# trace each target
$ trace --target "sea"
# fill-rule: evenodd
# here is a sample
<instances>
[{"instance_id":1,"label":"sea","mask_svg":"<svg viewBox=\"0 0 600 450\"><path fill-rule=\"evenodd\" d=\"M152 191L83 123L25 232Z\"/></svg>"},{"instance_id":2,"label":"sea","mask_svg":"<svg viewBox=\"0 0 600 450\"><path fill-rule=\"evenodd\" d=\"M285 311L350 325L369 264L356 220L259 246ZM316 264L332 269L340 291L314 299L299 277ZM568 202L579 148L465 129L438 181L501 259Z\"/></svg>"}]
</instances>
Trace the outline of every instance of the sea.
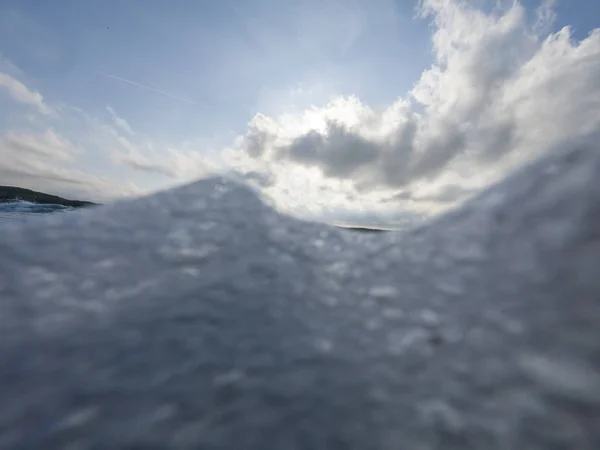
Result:
<instances>
[{"instance_id":1,"label":"sea","mask_svg":"<svg viewBox=\"0 0 600 450\"><path fill-rule=\"evenodd\" d=\"M56 204L39 204L18 200L20 201L0 202L0 229L3 224L12 223L16 223L33 220L37 217L41 217L48 214L59 214L75 210L77 208ZM369 225L364 226L336 224L338 227L352 231L359 232L397 231L414 227L418 221L411 216L402 223L396 222L392 227Z\"/></svg>"},{"instance_id":2,"label":"sea","mask_svg":"<svg viewBox=\"0 0 600 450\"><path fill-rule=\"evenodd\" d=\"M42 215L64 213L73 210L74 208L62 205L54 204L39 204L23 201L13 201L9 202L0 203L0 225L8 223L17 223L35 219L37 217L41 217Z\"/></svg>"}]
</instances>

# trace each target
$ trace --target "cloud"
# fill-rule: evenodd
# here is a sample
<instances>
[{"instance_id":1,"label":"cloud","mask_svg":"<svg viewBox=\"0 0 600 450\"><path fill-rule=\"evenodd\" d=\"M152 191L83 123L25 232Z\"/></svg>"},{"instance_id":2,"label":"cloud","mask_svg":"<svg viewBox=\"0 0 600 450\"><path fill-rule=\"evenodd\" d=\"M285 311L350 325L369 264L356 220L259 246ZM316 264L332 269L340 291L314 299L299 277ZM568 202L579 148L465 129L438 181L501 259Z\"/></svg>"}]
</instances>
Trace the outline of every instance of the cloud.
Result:
<instances>
[{"instance_id":1,"label":"cloud","mask_svg":"<svg viewBox=\"0 0 600 450\"><path fill-rule=\"evenodd\" d=\"M111 124L76 107L62 104L50 106L43 102L42 94L29 90L21 81L7 75L2 79L20 101L38 105L34 113L14 114L7 131L0 135L0 179L3 184L11 184L74 198L105 202L123 196L140 195L167 185L162 181L170 179L170 184L183 182L214 173L217 166L194 150L174 147L160 146L156 152L151 139L133 132L131 126L109 105L105 107L113 119ZM140 182L146 188L140 188L136 182ZM155 175L161 175L162 180L157 180Z\"/></svg>"},{"instance_id":2,"label":"cloud","mask_svg":"<svg viewBox=\"0 0 600 450\"><path fill-rule=\"evenodd\" d=\"M73 198L100 201L106 201L116 197L137 195L145 192L132 183L126 183L120 182L82 170L71 164L75 156L80 154L80 150L65 138L50 128L43 133L27 132L10 132L0 135L0 179L3 184L24 187Z\"/></svg>"},{"instance_id":3,"label":"cloud","mask_svg":"<svg viewBox=\"0 0 600 450\"><path fill-rule=\"evenodd\" d=\"M113 108L109 105L105 107L110 114L112 118L114 123L118 128L132 136L134 135L134 133L131 127L128 122L124 119L118 116Z\"/></svg>"},{"instance_id":4,"label":"cloud","mask_svg":"<svg viewBox=\"0 0 600 450\"><path fill-rule=\"evenodd\" d=\"M20 132L9 132L0 137L0 148L10 152L18 153L20 157L26 158L37 157L44 157L62 161L70 161L79 151L74 145L64 138L60 136L52 129L47 129L43 134L36 134Z\"/></svg>"},{"instance_id":5,"label":"cloud","mask_svg":"<svg viewBox=\"0 0 600 450\"><path fill-rule=\"evenodd\" d=\"M294 205L321 203L356 205L355 199L389 205L396 199L396 206L435 211L449 207L467 198L482 187L503 177L508 171L557 147L595 143L600 133L600 30L595 30L581 42L573 42L569 26L554 33L547 32L555 17L551 1L546 1L530 16L520 2L511 2L510 6L487 14L459 0L423 0L420 4L420 17L433 20L432 40L434 64L423 73L410 92L383 110L372 109L355 97L339 98L322 107L313 107L301 114L270 117L258 114L251 121L247 132L228 153L232 167L247 173L284 207L289 206L291 193Z\"/></svg>"},{"instance_id":6,"label":"cloud","mask_svg":"<svg viewBox=\"0 0 600 450\"><path fill-rule=\"evenodd\" d=\"M31 90L21 82L18 80L5 73L0 73L0 88L5 89L12 98L18 102L36 107L40 113L47 115L51 114L52 110L44 101L43 97L39 92Z\"/></svg>"},{"instance_id":7,"label":"cloud","mask_svg":"<svg viewBox=\"0 0 600 450\"><path fill-rule=\"evenodd\" d=\"M144 149L124 137L120 136L116 139L119 145L112 153L112 162L148 174L158 174L179 182L185 182L222 173L228 169L216 158L201 154L197 151L183 148L162 147L160 153L154 150L151 142L145 144Z\"/></svg>"},{"instance_id":8,"label":"cloud","mask_svg":"<svg viewBox=\"0 0 600 450\"><path fill-rule=\"evenodd\" d=\"M127 166L139 171L163 175L172 178L177 178L177 174L173 167L173 164L165 163L153 162L139 150L136 146L126 139L119 136L118 141L124 151L120 150L114 152L112 156L115 163Z\"/></svg>"}]
</instances>

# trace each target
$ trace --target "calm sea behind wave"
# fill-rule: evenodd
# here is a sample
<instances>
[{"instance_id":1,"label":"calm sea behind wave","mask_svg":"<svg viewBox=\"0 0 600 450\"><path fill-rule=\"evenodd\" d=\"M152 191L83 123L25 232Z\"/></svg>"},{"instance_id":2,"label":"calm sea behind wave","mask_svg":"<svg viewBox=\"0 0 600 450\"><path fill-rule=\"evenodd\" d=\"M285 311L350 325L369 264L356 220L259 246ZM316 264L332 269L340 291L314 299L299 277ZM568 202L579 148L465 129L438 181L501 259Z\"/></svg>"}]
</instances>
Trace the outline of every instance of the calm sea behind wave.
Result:
<instances>
[{"instance_id":1,"label":"calm sea behind wave","mask_svg":"<svg viewBox=\"0 0 600 450\"><path fill-rule=\"evenodd\" d=\"M61 205L53 204L37 204L24 201L11 201L13 202L0 203L0 225L7 223L23 222L47 214L63 213L72 210L73 208Z\"/></svg>"}]
</instances>

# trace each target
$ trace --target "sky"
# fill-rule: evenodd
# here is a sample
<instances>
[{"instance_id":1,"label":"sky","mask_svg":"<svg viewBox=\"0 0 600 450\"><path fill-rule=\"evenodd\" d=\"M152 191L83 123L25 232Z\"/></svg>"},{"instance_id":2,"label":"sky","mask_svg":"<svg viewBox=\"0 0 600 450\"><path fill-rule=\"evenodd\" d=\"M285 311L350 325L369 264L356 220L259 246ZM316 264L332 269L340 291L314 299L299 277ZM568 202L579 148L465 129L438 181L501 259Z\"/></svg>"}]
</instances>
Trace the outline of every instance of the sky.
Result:
<instances>
[{"instance_id":1,"label":"sky","mask_svg":"<svg viewBox=\"0 0 600 450\"><path fill-rule=\"evenodd\" d=\"M86 1L4 0L0 3L0 184L19 186L73 198L104 202L145 194L224 173L252 186L280 211L312 220L359 225L396 226L411 217L427 217L453 208L529 161L563 146L596 144L600 135L600 3L587 0L419 0L307 0L292 2L269 0Z\"/></svg>"}]
</instances>

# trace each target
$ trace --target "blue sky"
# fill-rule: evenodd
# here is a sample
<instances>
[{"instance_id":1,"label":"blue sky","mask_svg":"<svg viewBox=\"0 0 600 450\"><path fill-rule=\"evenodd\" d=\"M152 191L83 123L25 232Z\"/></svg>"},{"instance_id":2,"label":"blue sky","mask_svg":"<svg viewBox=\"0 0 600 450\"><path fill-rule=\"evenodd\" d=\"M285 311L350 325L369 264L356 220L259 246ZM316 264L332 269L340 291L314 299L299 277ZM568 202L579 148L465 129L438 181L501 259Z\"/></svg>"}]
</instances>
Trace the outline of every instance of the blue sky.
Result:
<instances>
[{"instance_id":1,"label":"blue sky","mask_svg":"<svg viewBox=\"0 0 600 450\"><path fill-rule=\"evenodd\" d=\"M378 216L393 217L410 209L424 213L441 210L529 159L566 140L541 138L536 128L556 120L566 126L560 112L550 117L542 109L552 101L567 102L573 108L582 103L583 124L571 120L563 134L570 139L590 139L598 125L590 115L598 112L598 38L589 33L600 24L600 4L586 0L505 2L437 0L418 2L383 0L307 0L293 3L270 0L175 1L135 0L76 1L4 0L0 5L0 87L0 153L7 155L0 164L0 184L13 184L102 201L149 192L232 169L260 187L281 209L326 220ZM573 33L554 46L569 45L559 56L543 50L543 41L569 24ZM524 74L532 63L564 68L558 81ZM538 93L538 106L515 92L526 87ZM514 152L499 147L504 132L510 134ZM533 122L531 111L537 111L539 123ZM583 41L586 54L576 53ZM563 93L560 83L571 84ZM416 17L426 9L427 17Z\"/></svg>"},{"instance_id":2,"label":"blue sky","mask_svg":"<svg viewBox=\"0 0 600 450\"><path fill-rule=\"evenodd\" d=\"M242 128L258 110L269 114L285 108L286 100L277 98L298 86L322 85L322 91L314 94L314 102L324 102L336 94L355 94L369 102L388 103L401 93L405 92L429 61L426 23L413 21L414 7L407 2L401 8L391 2L380 2L386 9L360 6L360 2L328 2L317 0L284 3L272 0L243 1L235 0L201 2L181 0L172 5L159 1L46 2L38 1L3 1L2 54L25 72L49 100L64 101L87 110L102 111L108 100L137 130L159 132L167 138L186 139L192 134L209 134ZM194 104L180 102L103 77L99 73L113 75L159 88ZM312 98L300 99L300 106L309 106Z\"/></svg>"}]
</instances>

